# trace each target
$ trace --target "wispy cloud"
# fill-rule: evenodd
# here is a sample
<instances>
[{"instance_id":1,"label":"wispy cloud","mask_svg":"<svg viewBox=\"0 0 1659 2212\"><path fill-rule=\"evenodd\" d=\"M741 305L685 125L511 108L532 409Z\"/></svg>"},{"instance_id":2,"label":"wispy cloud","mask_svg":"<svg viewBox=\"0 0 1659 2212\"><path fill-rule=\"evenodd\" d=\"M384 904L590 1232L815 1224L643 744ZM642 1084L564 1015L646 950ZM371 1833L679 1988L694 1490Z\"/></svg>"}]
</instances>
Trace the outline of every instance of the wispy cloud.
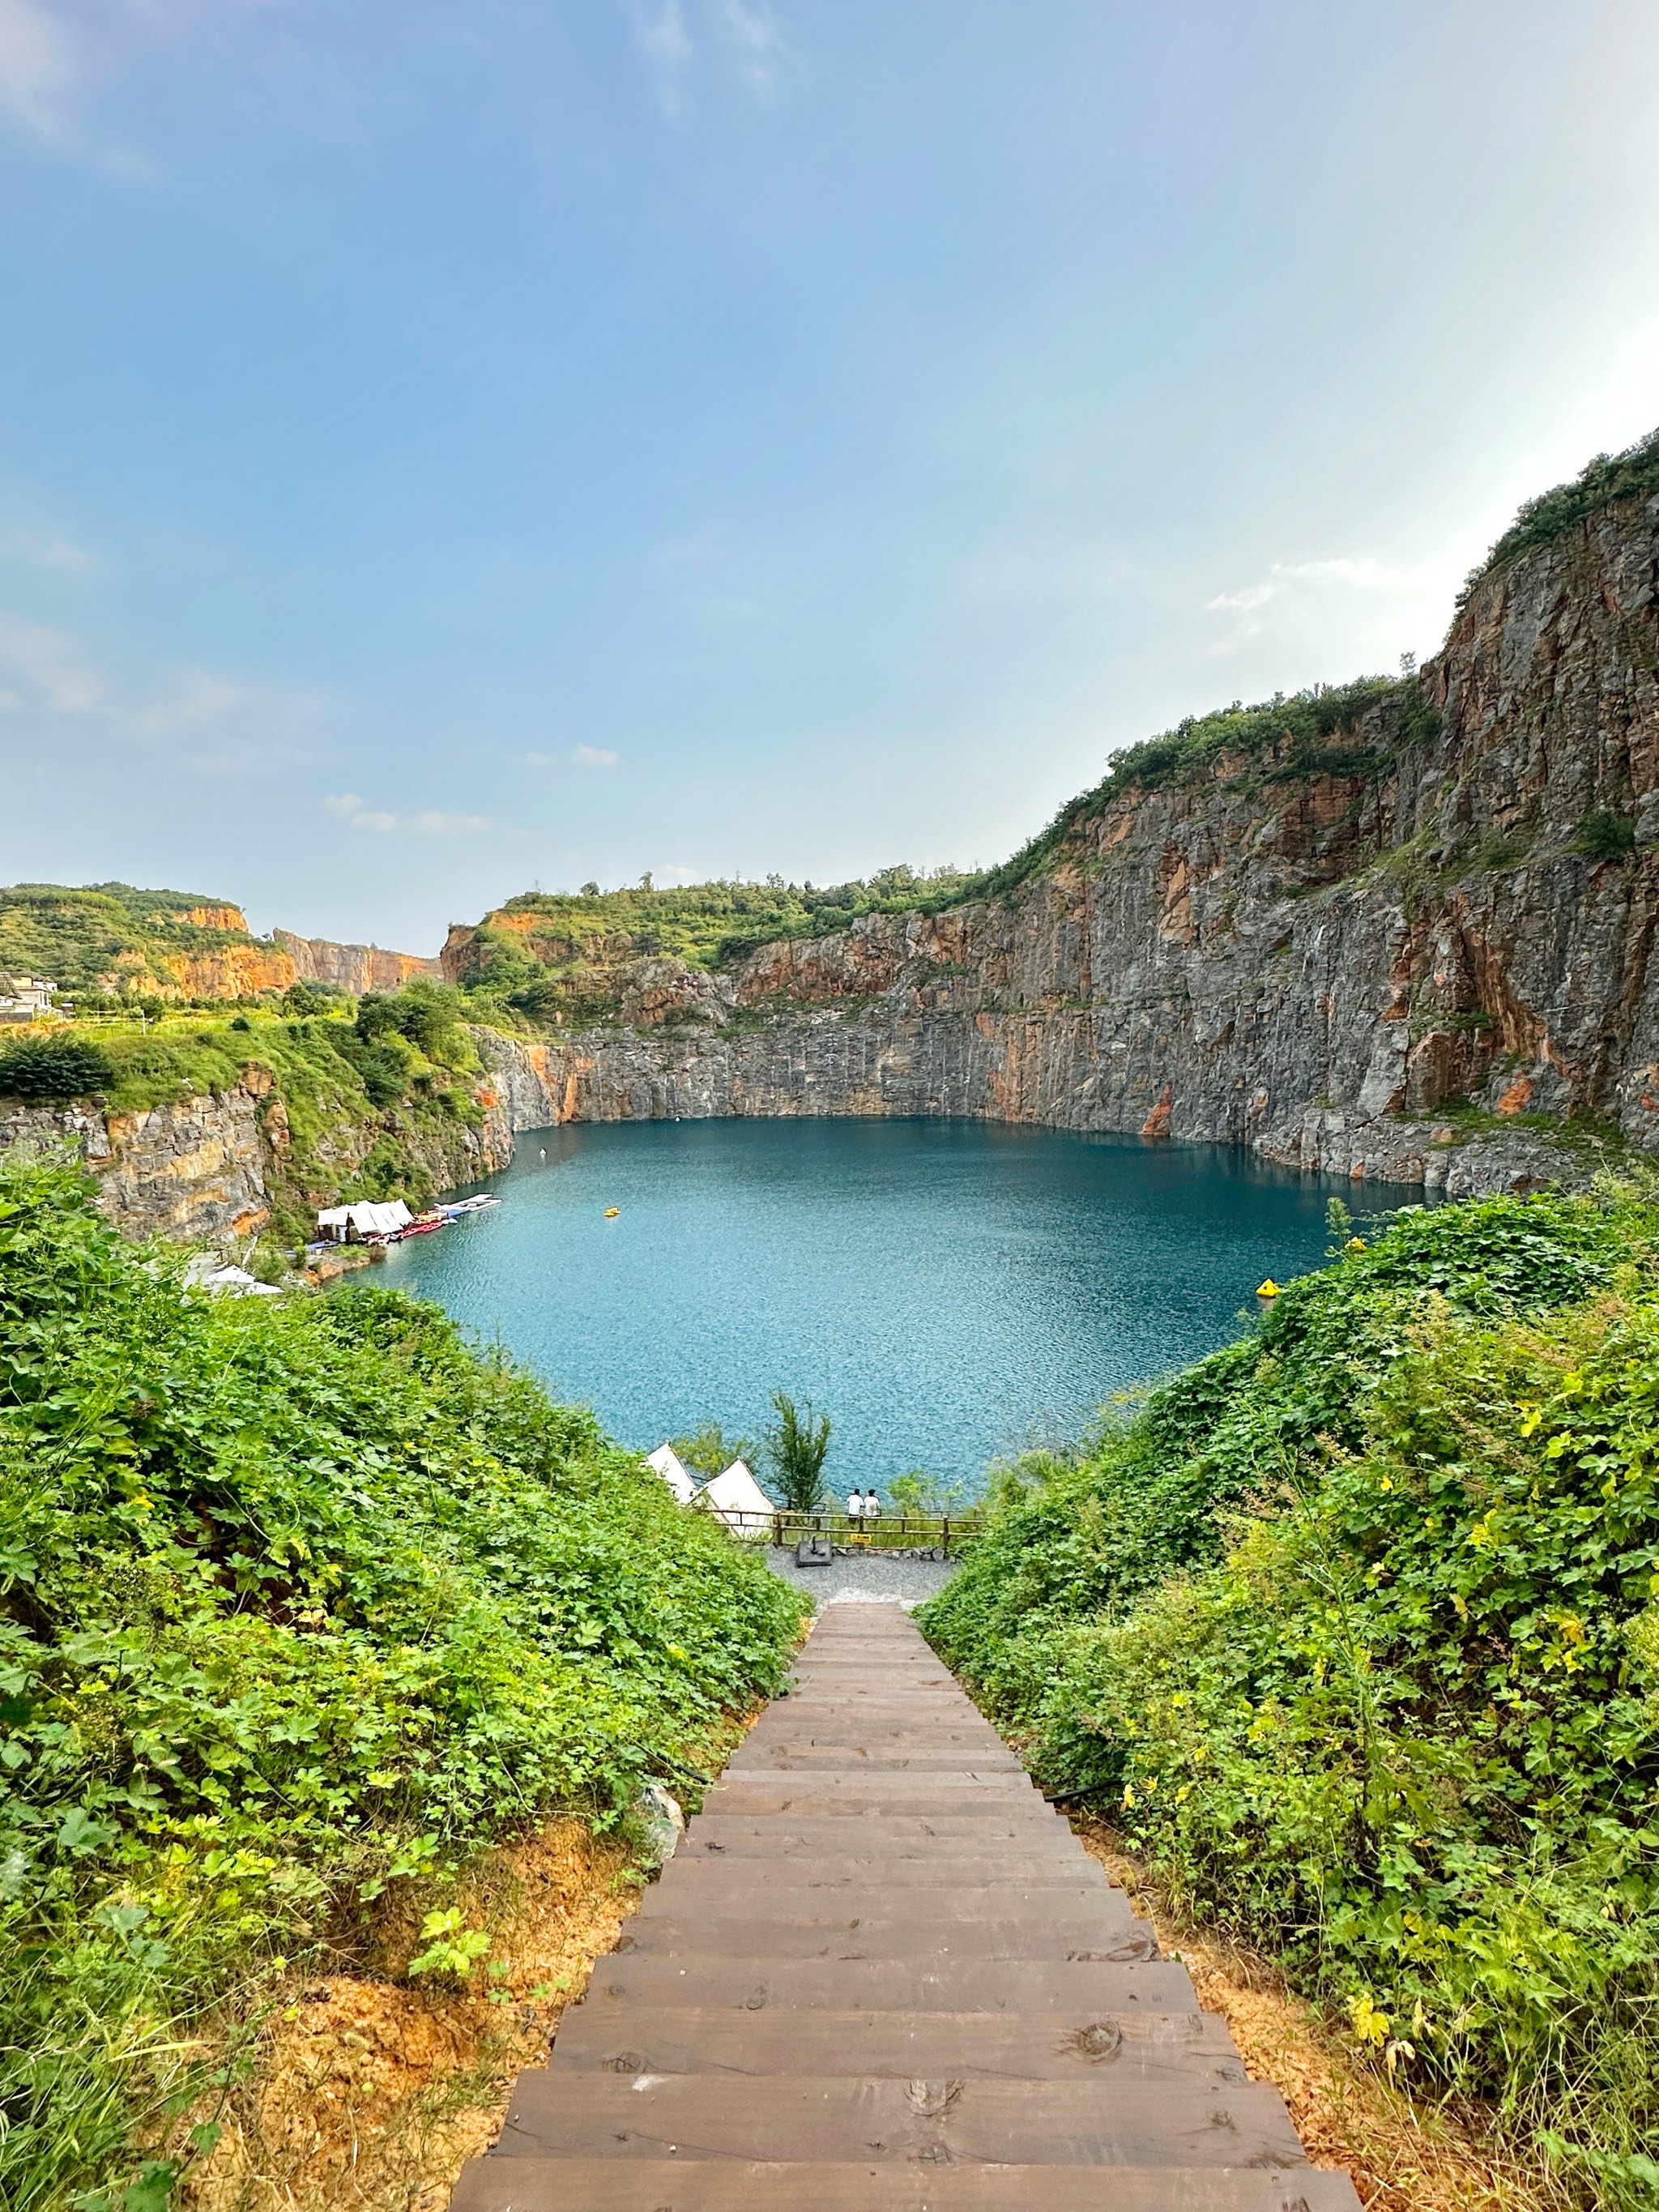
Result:
<instances>
[{"instance_id":1,"label":"wispy cloud","mask_svg":"<svg viewBox=\"0 0 1659 2212\"><path fill-rule=\"evenodd\" d=\"M69 633L24 617L0 614L0 668L17 689L11 693L25 706L32 705L53 715L81 715L99 707L106 696L105 682L85 658L77 642Z\"/></svg>"},{"instance_id":2,"label":"wispy cloud","mask_svg":"<svg viewBox=\"0 0 1659 2212\"><path fill-rule=\"evenodd\" d=\"M353 828L378 834L412 834L441 837L484 832L493 826L486 817L427 808L406 816L368 806L357 794L346 793L325 796L322 805Z\"/></svg>"},{"instance_id":3,"label":"wispy cloud","mask_svg":"<svg viewBox=\"0 0 1659 2212\"><path fill-rule=\"evenodd\" d=\"M20 566L65 572L88 572L101 566L97 557L62 532L18 526L0 527L0 560Z\"/></svg>"},{"instance_id":4,"label":"wispy cloud","mask_svg":"<svg viewBox=\"0 0 1659 2212\"><path fill-rule=\"evenodd\" d=\"M696 0L696 35L684 0L624 0L632 40L649 73L657 106L668 122L684 124L692 111L694 77L708 53L714 71L724 67L756 100L769 101L775 94L787 53L783 31L766 0Z\"/></svg>"},{"instance_id":5,"label":"wispy cloud","mask_svg":"<svg viewBox=\"0 0 1659 2212\"><path fill-rule=\"evenodd\" d=\"M759 100L769 100L776 88L779 68L784 55L782 34L772 14L763 7L745 4L745 0L720 0L716 17L726 38L739 79Z\"/></svg>"},{"instance_id":6,"label":"wispy cloud","mask_svg":"<svg viewBox=\"0 0 1659 2212\"><path fill-rule=\"evenodd\" d=\"M595 769L609 769L618 765L620 756L615 751L608 749L584 744L579 744L572 749L570 758L576 765Z\"/></svg>"},{"instance_id":7,"label":"wispy cloud","mask_svg":"<svg viewBox=\"0 0 1659 2212\"><path fill-rule=\"evenodd\" d=\"M0 0L0 110L37 138L53 142L64 136L66 126L66 100L79 73L71 40L58 19L32 0Z\"/></svg>"},{"instance_id":8,"label":"wispy cloud","mask_svg":"<svg viewBox=\"0 0 1659 2212\"><path fill-rule=\"evenodd\" d=\"M46 744L52 732L83 732L93 738L162 753L176 765L208 773L261 774L300 762L307 756L292 742L291 732L315 707L300 692L236 681L209 669L187 666L176 672L162 690L140 695L112 681L95 665L72 633L26 617L0 612L0 712L30 718Z\"/></svg>"},{"instance_id":9,"label":"wispy cloud","mask_svg":"<svg viewBox=\"0 0 1659 2212\"><path fill-rule=\"evenodd\" d=\"M1292 625L1336 600L1370 602L1380 614L1414 615L1425 605L1437 606L1462 572L1455 560L1444 559L1406 564L1369 557L1337 556L1321 560L1273 563L1255 582L1214 596L1205 603L1205 611L1231 617L1226 635L1211 648L1223 653L1281 625Z\"/></svg>"},{"instance_id":10,"label":"wispy cloud","mask_svg":"<svg viewBox=\"0 0 1659 2212\"><path fill-rule=\"evenodd\" d=\"M690 75L696 54L681 0L631 0L628 9L633 42L647 64L659 108L667 120L677 123L685 118L690 107Z\"/></svg>"}]
</instances>

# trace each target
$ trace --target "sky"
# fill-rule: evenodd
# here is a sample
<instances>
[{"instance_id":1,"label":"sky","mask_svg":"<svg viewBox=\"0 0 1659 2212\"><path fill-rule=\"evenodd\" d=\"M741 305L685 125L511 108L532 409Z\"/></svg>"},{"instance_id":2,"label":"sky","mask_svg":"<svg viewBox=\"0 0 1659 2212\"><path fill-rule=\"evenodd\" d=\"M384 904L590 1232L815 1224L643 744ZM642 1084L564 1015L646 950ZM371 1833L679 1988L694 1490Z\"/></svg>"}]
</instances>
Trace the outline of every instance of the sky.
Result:
<instances>
[{"instance_id":1,"label":"sky","mask_svg":"<svg viewBox=\"0 0 1659 2212\"><path fill-rule=\"evenodd\" d=\"M130 881L240 900L255 923L421 951L515 891L734 875L834 882L892 863L985 865L1013 850L1123 746L1208 707L1394 668L1438 645L1458 584L1524 498L1659 425L1659 9L1635 0L0 0L0 880Z\"/></svg>"}]
</instances>

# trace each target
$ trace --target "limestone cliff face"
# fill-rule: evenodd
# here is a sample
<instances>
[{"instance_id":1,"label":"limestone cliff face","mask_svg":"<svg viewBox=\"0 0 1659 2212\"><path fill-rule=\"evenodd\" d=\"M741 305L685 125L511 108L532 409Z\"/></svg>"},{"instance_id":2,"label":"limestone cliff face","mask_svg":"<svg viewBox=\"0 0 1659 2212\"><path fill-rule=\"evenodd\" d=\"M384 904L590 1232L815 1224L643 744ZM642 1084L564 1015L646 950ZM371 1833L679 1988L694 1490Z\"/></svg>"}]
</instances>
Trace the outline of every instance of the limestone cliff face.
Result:
<instances>
[{"instance_id":1,"label":"limestone cliff face","mask_svg":"<svg viewBox=\"0 0 1659 2212\"><path fill-rule=\"evenodd\" d=\"M333 1123L313 1149L304 1184L295 1170L287 1105L268 1068L250 1061L236 1086L224 1092L195 1094L135 1115L106 1114L96 1105L36 1106L0 1101L0 1151L13 1144L37 1152L68 1146L99 1179L99 1206L127 1236L156 1236L239 1253L277 1216L292 1224L351 1183L374 1148L391 1144L410 1181L438 1193L483 1178L511 1162L514 1128L548 1123L557 1117L541 1088L538 1051L478 1032L479 1041L498 1066L477 1086L478 1123L396 1109Z\"/></svg>"},{"instance_id":2,"label":"limestone cliff face","mask_svg":"<svg viewBox=\"0 0 1659 2212\"><path fill-rule=\"evenodd\" d=\"M1528 1180L1537 1165L1520 1136L1464 1150L1437 1110L1465 1097L1504 1117L1528 1111L1611 1117L1633 1143L1659 1146L1659 978L1651 957L1659 899L1659 500L1615 505L1483 579L1458 615L1442 654L1419 678L1434 731L1395 747L1382 723L1358 733L1393 764L1346 774L1291 774L1286 762L1220 758L1200 778L1123 790L1071 831L1050 866L1005 899L926 915L868 916L840 935L766 945L728 976L641 962L621 1024L559 1041L538 1079L559 1119L737 1114L953 1114L1245 1144L1285 1163L1452 1189Z\"/></svg>"},{"instance_id":3,"label":"limestone cliff face","mask_svg":"<svg viewBox=\"0 0 1659 2212\"><path fill-rule=\"evenodd\" d=\"M272 931L273 942L292 963L291 980L329 983L359 996L368 991L392 992L418 975L441 981L443 971L439 959L386 951L375 947L307 939L279 928Z\"/></svg>"}]
</instances>

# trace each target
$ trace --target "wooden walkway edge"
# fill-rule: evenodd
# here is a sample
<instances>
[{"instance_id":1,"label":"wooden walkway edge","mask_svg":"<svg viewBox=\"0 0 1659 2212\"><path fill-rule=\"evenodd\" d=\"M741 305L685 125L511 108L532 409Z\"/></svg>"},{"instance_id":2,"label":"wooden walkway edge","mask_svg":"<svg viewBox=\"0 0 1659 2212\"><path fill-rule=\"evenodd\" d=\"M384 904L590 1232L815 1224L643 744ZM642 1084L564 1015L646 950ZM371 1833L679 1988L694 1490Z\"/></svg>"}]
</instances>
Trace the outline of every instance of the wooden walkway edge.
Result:
<instances>
[{"instance_id":1,"label":"wooden walkway edge","mask_svg":"<svg viewBox=\"0 0 1659 2212\"><path fill-rule=\"evenodd\" d=\"M1311 2168L1278 2093L1249 2080L1223 2022L1200 2011L1185 1968L1160 1958L1156 1942L896 1605L844 1603L826 1609L799 1658L793 1691L766 1711L690 1826L684 1842L559 2027L550 2064L520 2076L499 2142L462 2173L452 2212L1358 2212L1347 2175Z\"/></svg>"}]
</instances>

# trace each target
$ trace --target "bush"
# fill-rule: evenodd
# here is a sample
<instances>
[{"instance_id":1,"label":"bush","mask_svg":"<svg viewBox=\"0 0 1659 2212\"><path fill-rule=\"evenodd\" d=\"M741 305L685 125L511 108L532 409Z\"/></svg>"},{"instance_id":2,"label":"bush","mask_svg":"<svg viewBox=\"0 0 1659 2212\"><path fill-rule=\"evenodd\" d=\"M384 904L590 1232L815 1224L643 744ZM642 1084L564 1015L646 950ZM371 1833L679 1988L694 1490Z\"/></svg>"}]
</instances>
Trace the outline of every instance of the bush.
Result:
<instances>
[{"instance_id":1,"label":"bush","mask_svg":"<svg viewBox=\"0 0 1659 2212\"><path fill-rule=\"evenodd\" d=\"M1624 860L1635 849L1636 824L1633 819L1608 810L1597 810L1587 814L1581 822L1571 842L1573 850L1596 863Z\"/></svg>"},{"instance_id":2,"label":"bush","mask_svg":"<svg viewBox=\"0 0 1659 2212\"><path fill-rule=\"evenodd\" d=\"M1614 2203L1641 2203L1640 2146L1659 2117L1659 1298L1652 1273L1659 1222L1633 1199L1503 1199L1403 1216L1370 1247L1290 1286L1258 1333L1188 1371L1076 1462L1009 1486L963 1571L921 1616L933 1641L1025 1735L1043 1781L1091 1796L1194 1905L1279 1954L1304 1985L1335 2001L1395 2069L1495 2098L1520 2135L1550 2134L1560 2158Z\"/></svg>"},{"instance_id":3,"label":"bush","mask_svg":"<svg viewBox=\"0 0 1659 2212\"><path fill-rule=\"evenodd\" d=\"M786 1508L807 1513L817 1508L823 1492L823 1471L832 1430L829 1417L815 1417L810 1403L799 1409L791 1397L780 1390L773 1395L772 1403L778 1417L776 1425L766 1433L767 1453Z\"/></svg>"},{"instance_id":4,"label":"bush","mask_svg":"<svg viewBox=\"0 0 1659 2212\"><path fill-rule=\"evenodd\" d=\"M38 1036L24 1035L0 1051L0 1094L30 1101L66 1101L97 1094L106 1089L113 1080L114 1068L109 1056L98 1045L71 1034L59 1032Z\"/></svg>"},{"instance_id":5,"label":"bush","mask_svg":"<svg viewBox=\"0 0 1659 2212\"><path fill-rule=\"evenodd\" d=\"M1 1802L0 2198L20 2212L45 2212L118 2185L133 2171L136 2139L163 2163L172 2154L167 2112L193 2089L191 2023L277 1953L349 1940L354 1919L386 1884L441 1869L556 1804L615 1822L647 1778L703 1765L732 1711L781 1684L800 1601L710 1517L684 1515L641 1463L500 1358L475 1354L441 1313L387 1291L220 1302L182 1287L182 1255L126 1248L93 1212L88 1186L66 1166L0 1164L0 1703L9 1793Z\"/></svg>"}]
</instances>

